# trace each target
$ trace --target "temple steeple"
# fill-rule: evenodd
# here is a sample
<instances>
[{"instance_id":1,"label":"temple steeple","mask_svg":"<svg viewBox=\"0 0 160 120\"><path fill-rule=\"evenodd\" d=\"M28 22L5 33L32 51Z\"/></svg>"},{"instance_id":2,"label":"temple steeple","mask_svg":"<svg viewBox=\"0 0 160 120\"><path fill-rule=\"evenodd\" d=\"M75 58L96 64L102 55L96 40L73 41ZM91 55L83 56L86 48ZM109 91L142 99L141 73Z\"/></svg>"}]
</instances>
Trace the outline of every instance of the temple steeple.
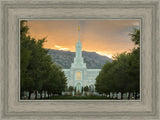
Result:
<instances>
[{"instance_id":1,"label":"temple steeple","mask_svg":"<svg viewBox=\"0 0 160 120\"><path fill-rule=\"evenodd\" d=\"M97 92L93 92L95 91L95 87L96 77L98 76L99 72L102 69L87 69L86 64L87 63L84 63L82 48L81 40L82 41L81 39L80 39L82 35L79 33L81 33L79 25L77 28L76 26L76 38L75 43L76 41L75 50L75 54L74 61L71 65L71 68L69 69L63 69L64 72L67 79L67 86L70 87L68 86L73 86L74 90L75 89L72 93L73 96L78 93L79 95L79 93L83 95L84 95L84 93L83 89L85 86L89 86L90 90L94 93L98 94ZM66 94L66 92L62 92L65 94ZM82 31L82 28L81 29Z\"/></svg>"},{"instance_id":2,"label":"temple steeple","mask_svg":"<svg viewBox=\"0 0 160 120\"><path fill-rule=\"evenodd\" d=\"M82 56L82 49L81 51L82 47L80 40L80 26L78 26L78 42L76 44L76 58L81 58Z\"/></svg>"},{"instance_id":3,"label":"temple steeple","mask_svg":"<svg viewBox=\"0 0 160 120\"><path fill-rule=\"evenodd\" d=\"M86 64L83 62L82 51L82 45L80 41L80 26L78 26L78 42L76 44L76 51L74 60L74 64L73 62L71 66L72 68L75 67L81 67L86 68Z\"/></svg>"},{"instance_id":4,"label":"temple steeple","mask_svg":"<svg viewBox=\"0 0 160 120\"><path fill-rule=\"evenodd\" d=\"M78 26L78 40L80 43L80 26Z\"/></svg>"}]
</instances>

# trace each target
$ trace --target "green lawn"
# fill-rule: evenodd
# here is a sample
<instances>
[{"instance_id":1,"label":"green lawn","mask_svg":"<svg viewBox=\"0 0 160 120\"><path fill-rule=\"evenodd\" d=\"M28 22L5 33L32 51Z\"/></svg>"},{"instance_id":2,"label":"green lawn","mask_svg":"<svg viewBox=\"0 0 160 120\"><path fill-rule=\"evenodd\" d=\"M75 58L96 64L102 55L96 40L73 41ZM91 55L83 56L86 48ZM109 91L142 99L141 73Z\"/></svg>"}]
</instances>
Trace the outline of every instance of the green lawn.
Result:
<instances>
[{"instance_id":1,"label":"green lawn","mask_svg":"<svg viewBox=\"0 0 160 120\"><path fill-rule=\"evenodd\" d=\"M80 100L78 99L83 100L91 100L95 99L96 100L97 99L102 100L106 99L110 99L111 98L107 98L103 96L54 96L50 97L49 99L53 100L57 99L55 100L71 100L69 99L74 100ZM48 98L42 98L44 99L48 99Z\"/></svg>"}]
</instances>

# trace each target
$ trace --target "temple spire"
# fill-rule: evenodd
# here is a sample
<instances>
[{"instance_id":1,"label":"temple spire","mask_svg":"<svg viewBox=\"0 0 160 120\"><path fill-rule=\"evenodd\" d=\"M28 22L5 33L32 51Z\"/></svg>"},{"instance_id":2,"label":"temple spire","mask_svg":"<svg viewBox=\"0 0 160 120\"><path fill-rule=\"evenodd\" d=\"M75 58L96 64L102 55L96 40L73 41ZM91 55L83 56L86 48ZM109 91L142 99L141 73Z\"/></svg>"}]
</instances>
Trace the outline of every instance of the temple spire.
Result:
<instances>
[{"instance_id":1,"label":"temple spire","mask_svg":"<svg viewBox=\"0 0 160 120\"><path fill-rule=\"evenodd\" d=\"M71 68L86 68L86 65L83 60L82 53L82 45L80 41L80 27L78 24L78 42L76 44L76 48L74 60L74 63L71 64Z\"/></svg>"},{"instance_id":2,"label":"temple spire","mask_svg":"<svg viewBox=\"0 0 160 120\"><path fill-rule=\"evenodd\" d=\"M78 40L80 43L80 26L78 24Z\"/></svg>"},{"instance_id":3,"label":"temple spire","mask_svg":"<svg viewBox=\"0 0 160 120\"><path fill-rule=\"evenodd\" d=\"M80 26L78 26L78 42L76 44L76 58L81 58L82 56L81 46L80 37Z\"/></svg>"}]
</instances>

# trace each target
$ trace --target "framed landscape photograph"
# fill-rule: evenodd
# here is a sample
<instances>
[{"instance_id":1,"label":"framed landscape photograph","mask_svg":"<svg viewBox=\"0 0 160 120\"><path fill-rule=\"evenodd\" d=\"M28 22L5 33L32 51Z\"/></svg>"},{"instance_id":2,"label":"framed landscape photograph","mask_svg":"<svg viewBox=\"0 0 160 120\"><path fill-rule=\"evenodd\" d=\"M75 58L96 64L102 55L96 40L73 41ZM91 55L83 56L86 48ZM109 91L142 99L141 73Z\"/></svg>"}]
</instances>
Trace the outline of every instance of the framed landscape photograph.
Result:
<instances>
[{"instance_id":1,"label":"framed landscape photograph","mask_svg":"<svg viewBox=\"0 0 160 120\"><path fill-rule=\"evenodd\" d=\"M24 119L31 120L64 120L68 119L73 120L92 120L121 119L130 120L128 119L141 120L159 120L160 111L159 106L160 94L159 90L160 84L159 80L160 56L159 58L160 48L160 36L159 32L160 24L160 16L159 14L160 0L119 0L115 1L105 0L97 0L93 1L87 0L83 1L79 0L50 0L46 1L32 0L28 1L22 0L0 0L0 18L0 30L1 62L0 83L1 87L0 92L0 103L1 109L0 116L0 120L4 120L8 119L19 120Z\"/></svg>"},{"instance_id":2,"label":"framed landscape photograph","mask_svg":"<svg viewBox=\"0 0 160 120\"><path fill-rule=\"evenodd\" d=\"M47 99L51 100L60 99L85 99L122 100L140 100L140 27L140 20L135 19L129 20L122 19L116 20L112 19L108 20L104 20L20 20L20 57L20 69L21 73L20 84L20 100L43 100Z\"/></svg>"}]
</instances>

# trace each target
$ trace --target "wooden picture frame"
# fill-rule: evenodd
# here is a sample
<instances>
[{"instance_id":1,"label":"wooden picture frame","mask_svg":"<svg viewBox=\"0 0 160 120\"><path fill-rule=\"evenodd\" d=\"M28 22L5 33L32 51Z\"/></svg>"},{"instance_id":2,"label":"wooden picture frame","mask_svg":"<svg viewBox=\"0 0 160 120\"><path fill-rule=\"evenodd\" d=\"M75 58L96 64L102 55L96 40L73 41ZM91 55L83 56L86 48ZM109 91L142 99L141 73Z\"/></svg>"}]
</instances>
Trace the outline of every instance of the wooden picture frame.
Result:
<instances>
[{"instance_id":1,"label":"wooden picture frame","mask_svg":"<svg viewBox=\"0 0 160 120\"><path fill-rule=\"evenodd\" d=\"M1 82L0 96L1 100L0 104L1 108L0 117L1 120L10 119L14 120L21 119L56 119L54 120L63 119L68 119L72 120L79 119L83 119L87 120L94 119L132 119L136 120L141 119L156 119L156 120L160 119L159 101L160 97L159 87L160 83L159 68L159 61L160 59L159 54L160 42L159 27L160 29L159 20L159 14L160 0L118 0L114 1L110 0L96 0L92 1L88 0L83 1L79 0L49 0L45 1L37 0L29 0L31 1L19 0L16 1L12 0L0 0L1 14L1 22L0 27L1 29L0 34L1 58L0 56L1 61L0 84ZM119 100L114 101L98 100L80 100L76 101L72 100L63 100L51 101L47 100L41 101L20 101L19 98L20 62L19 20L21 19L140 19L141 21L141 71L140 75L141 85L141 99L137 101Z\"/></svg>"}]
</instances>

